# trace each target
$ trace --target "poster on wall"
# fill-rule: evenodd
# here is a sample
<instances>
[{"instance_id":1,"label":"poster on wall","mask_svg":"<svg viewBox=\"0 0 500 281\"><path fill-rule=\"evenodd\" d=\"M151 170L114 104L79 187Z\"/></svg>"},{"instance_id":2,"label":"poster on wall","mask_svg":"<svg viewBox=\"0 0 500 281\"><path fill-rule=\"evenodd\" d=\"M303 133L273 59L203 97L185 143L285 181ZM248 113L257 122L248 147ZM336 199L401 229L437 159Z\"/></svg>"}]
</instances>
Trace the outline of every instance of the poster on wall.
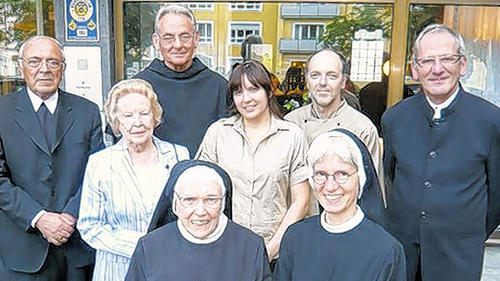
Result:
<instances>
[{"instance_id":1,"label":"poster on wall","mask_svg":"<svg viewBox=\"0 0 500 281\"><path fill-rule=\"evenodd\" d=\"M64 52L66 57L65 84L65 90L85 98L97 104L101 110L103 105L102 88L101 52L100 46L64 46Z\"/></svg>"},{"instance_id":2,"label":"poster on wall","mask_svg":"<svg viewBox=\"0 0 500 281\"><path fill-rule=\"evenodd\" d=\"M66 41L91 42L95 42L99 41L98 14L98 7L96 4L96 0L65 0L65 29Z\"/></svg>"},{"instance_id":3,"label":"poster on wall","mask_svg":"<svg viewBox=\"0 0 500 281\"><path fill-rule=\"evenodd\" d=\"M252 44L251 46L250 55L250 59L258 61L262 63L268 70L272 71L273 69L273 63L272 44Z\"/></svg>"},{"instance_id":4,"label":"poster on wall","mask_svg":"<svg viewBox=\"0 0 500 281\"><path fill-rule=\"evenodd\" d=\"M372 32L362 29L355 32L354 40L352 42L351 65L350 79L353 81L368 82L374 81L379 82L382 80L382 66L385 42L383 37L383 33L381 29L376 30Z\"/></svg>"}]
</instances>

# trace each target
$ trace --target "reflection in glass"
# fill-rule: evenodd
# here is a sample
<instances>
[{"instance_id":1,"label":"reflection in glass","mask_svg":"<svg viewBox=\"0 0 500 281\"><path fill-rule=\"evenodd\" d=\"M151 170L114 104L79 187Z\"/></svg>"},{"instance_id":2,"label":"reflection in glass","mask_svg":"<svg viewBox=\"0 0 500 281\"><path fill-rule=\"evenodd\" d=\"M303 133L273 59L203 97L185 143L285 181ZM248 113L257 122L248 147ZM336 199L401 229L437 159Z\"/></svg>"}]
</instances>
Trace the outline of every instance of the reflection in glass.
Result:
<instances>
[{"instance_id":1,"label":"reflection in glass","mask_svg":"<svg viewBox=\"0 0 500 281\"><path fill-rule=\"evenodd\" d=\"M29 37L36 34L37 25L36 18L36 5L35 1L25 0L5 0L0 2L0 80L1 84L0 89L0 94L5 94L16 90L25 84L21 77L17 62L18 54L18 50L22 43ZM51 0L42 0L42 6L43 30L45 35L54 37L54 19L53 4Z\"/></svg>"},{"instance_id":2,"label":"reflection in glass","mask_svg":"<svg viewBox=\"0 0 500 281\"><path fill-rule=\"evenodd\" d=\"M411 47L418 31L425 26L431 23L442 23L462 34L466 44L466 54L468 63L467 68L467 73L461 80L462 86L469 92L481 96L500 107L500 91L496 90L500 88L500 66L495 59L500 56L500 24L497 19L500 17L500 7L465 6L453 5L411 5L409 19L412 29L409 29L408 36L407 56L408 60L406 82L407 80L407 87L411 87L416 92L421 92L417 81L412 81L411 76L409 63L411 58Z\"/></svg>"},{"instance_id":3,"label":"reflection in glass","mask_svg":"<svg viewBox=\"0 0 500 281\"><path fill-rule=\"evenodd\" d=\"M297 3L260 2L187 2L196 15L200 37L200 41L197 50L197 55L209 67L227 77L235 63L244 60L241 56L241 44L250 35L261 36L263 44L257 44L250 48L250 58L263 62L281 86L283 105L290 101L286 108L287 111L308 101L306 88L303 77L306 58L314 51L324 46L330 46L340 50L350 60L354 41L360 43L356 51L357 56L355 71L362 71L361 75L354 75L350 85L349 91L355 94L368 83L382 80L382 64L390 48L390 39L392 24L392 4ZM161 58L159 52L154 49L151 38L155 13L163 3L155 2L124 2L125 74L128 79L148 65L155 58ZM359 38L355 39L355 34L361 32Z\"/></svg>"}]
</instances>

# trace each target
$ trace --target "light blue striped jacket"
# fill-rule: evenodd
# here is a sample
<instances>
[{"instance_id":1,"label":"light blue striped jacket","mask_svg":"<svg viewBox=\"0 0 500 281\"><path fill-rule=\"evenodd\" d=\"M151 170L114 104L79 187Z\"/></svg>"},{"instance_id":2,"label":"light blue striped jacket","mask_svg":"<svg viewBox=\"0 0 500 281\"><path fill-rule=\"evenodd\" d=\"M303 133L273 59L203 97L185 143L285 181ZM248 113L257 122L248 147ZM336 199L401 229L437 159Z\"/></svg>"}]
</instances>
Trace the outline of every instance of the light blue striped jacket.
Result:
<instances>
[{"instance_id":1,"label":"light blue striped jacket","mask_svg":"<svg viewBox=\"0 0 500 281\"><path fill-rule=\"evenodd\" d=\"M123 281L127 272L130 260L139 238L145 235L155 206L146 206L140 188L125 141L122 139L116 144L90 156L88 162L83 183L79 217L77 227L83 239L92 247L96 249L96 261L93 278L94 281ZM157 172L155 182L161 186L151 188L151 190L164 187L169 176L171 168L179 161L190 158L188 151L185 147L160 140L154 137L153 141L158 150L161 172Z\"/></svg>"}]
</instances>

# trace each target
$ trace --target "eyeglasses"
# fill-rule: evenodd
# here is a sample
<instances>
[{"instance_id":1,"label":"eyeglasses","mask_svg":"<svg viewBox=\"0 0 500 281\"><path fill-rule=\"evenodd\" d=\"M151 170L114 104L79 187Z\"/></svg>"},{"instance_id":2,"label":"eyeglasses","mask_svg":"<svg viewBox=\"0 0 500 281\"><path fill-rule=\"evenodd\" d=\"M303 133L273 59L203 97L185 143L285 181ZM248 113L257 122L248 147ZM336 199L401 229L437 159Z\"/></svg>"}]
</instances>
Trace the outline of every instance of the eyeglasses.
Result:
<instances>
[{"instance_id":1,"label":"eyeglasses","mask_svg":"<svg viewBox=\"0 0 500 281\"><path fill-rule=\"evenodd\" d=\"M344 184L348 181L349 177L357 173L357 170L351 173L348 173L344 171L336 171L335 173L331 174L326 173L321 171L315 172L312 177L314 182L319 185L322 185L326 183L329 177L333 177L334 181L338 184Z\"/></svg>"},{"instance_id":2,"label":"eyeglasses","mask_svg":"<svg viewBox=\"0 0 500 281\"><path fill-rule=\"evenodd\" d=\"M193 39L193 34L187 33L183 33L179 35L170 34L166 34L162 36L157 32L156 32L159 37L160 37L160 41L161 41L163 45L172 45L176 42L177 38L182 43L180 44L185 44L190 43Z\"/></svg>"},{"instance_id":3,"label":"eyeglasses","mask_svg":"<svg viewBox=\"0 0 500 281\"><path fill-rule=\"evenodd\" d=\"M443 55L435 57L427 57L419 58L415 60L416 64L423 69L429 69L431 68L439 61L441 65L445 67L449 67L457 63L463 56L460 54L446 54L448 55Z\"/></svg>"},{"instance_id":4,"label":"eyeglasses","mask_svg":"<svg viewBox=\"0 0 500 281\"><path fill-rule=\"evenodd\" d=\"M61 61L56 59L42 59L34 57L33 58L29 58L25 59L21 58L18 60L26 62L27 65L31 68L35 69L41 67L42 63L45 62L46 66L51 69L56 70L60 69L64 64L65 63Z\"/></svg>"},{"instance_id":5,"label":"eyeglasses","mask_svg":"<svg viewBox=\"0 0 500 281\"><path fill-rule=\"evenodd\" d=\"M120 113L118 116L119 121L126 126L131 125L138 120L142 122L148 121L151 117L152 115L151 111L147 110L149 111L145 111L138 113Z\"/></svg>"},{"instance_id":6,"label":"eyeglasses","mask_svg":"<svg viewBox=\"0 0 500 281\"><path fill-rule=\"evenodd\" d=\"M224 196L225 195L219 196L209 196L201 198L196 197L192 196L183 196L176 192L175 193L179 200L179 202L183 207L188 208L193 208L197 205L200 200L206 208L209 208L214 209L220 207L221 202Z\"/></svg>"}]
</instances>

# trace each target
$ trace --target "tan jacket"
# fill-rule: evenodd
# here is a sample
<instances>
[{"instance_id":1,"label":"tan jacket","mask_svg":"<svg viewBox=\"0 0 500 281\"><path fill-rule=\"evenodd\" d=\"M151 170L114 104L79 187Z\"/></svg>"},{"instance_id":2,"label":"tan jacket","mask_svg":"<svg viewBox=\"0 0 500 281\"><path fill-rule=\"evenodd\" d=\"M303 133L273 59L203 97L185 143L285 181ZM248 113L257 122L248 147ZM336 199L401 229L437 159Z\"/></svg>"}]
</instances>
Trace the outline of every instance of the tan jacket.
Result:
<instances>
[{"instance_id":1,"label":"tan jacket","mask_svg":"<svg viewBox=\"0 0 500 281\"><path fill-rule=\"evenodd\" d=\"M299 127L292 123L272 117L269 132L254 149L251 145L243 128L242 118L238 115L227 118L223 118L211 125L208 129L197 154L196 158L214 162L223 167L229 174L233 183L233 221L252 230L263 237L266 242L270 240L281 223L290 205L290 187L307 180L306 155L308 144L303 132Z\"/></svg>"}]
</instances>

